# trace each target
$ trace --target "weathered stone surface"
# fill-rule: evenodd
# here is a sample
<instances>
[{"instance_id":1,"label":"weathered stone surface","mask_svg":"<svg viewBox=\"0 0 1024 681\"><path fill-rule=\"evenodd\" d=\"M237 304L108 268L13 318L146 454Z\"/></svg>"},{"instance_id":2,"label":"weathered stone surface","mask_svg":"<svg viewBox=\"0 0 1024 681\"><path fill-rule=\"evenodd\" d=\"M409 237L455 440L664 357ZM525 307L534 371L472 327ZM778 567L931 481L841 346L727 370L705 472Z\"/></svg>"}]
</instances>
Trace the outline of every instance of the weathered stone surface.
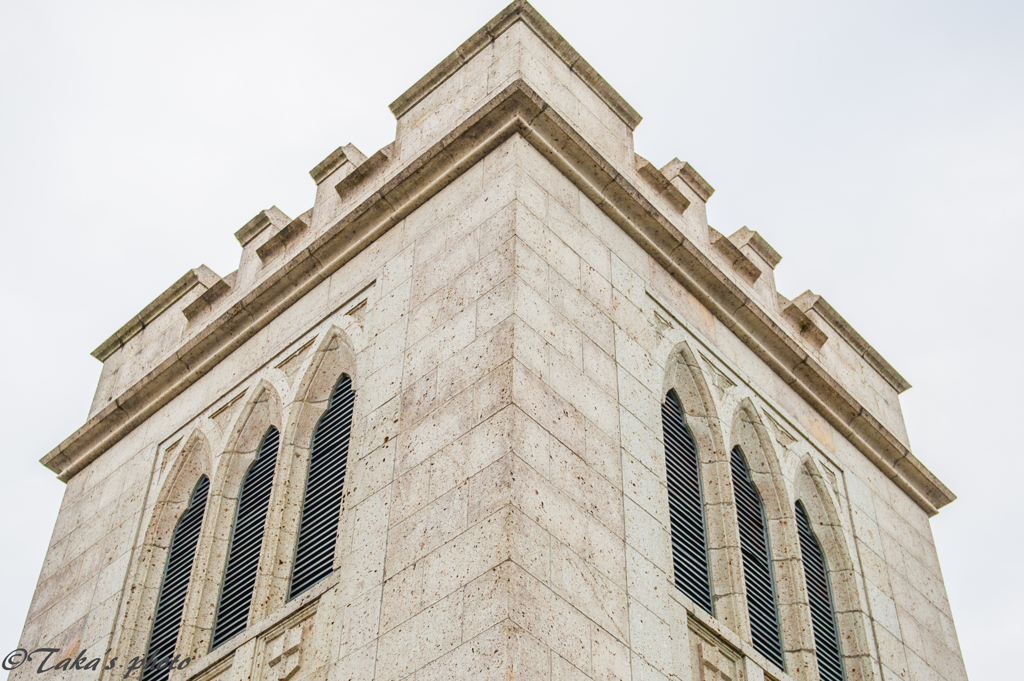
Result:
<instances>
[{"instance_id":1,"label":"weathered stone surface","mask_svg":"<svg viewBox=\"0 0 1024 681\"><path fill-rule=\"evenodd\" d=\"M966 678L927 518L953 497L911 454L897 396L909 386L823 299L810 293L780 302L772 273L780 257L759 234L743 227L727 238L708 227L704 208L714 190L690 165L676 160L658 170L632 153L632 132L640 118L528 4L517 0L391 106L399 121L396 141L368 158L348 144L315 167L316 205L294 220L271 208L238 232L244 253L238 271L221 279L203 267L188 274L96 351L104 366L89 422L43 460L68 484L20 645L114 650L123 660L144 653L171 533L200 474L211 478L211 491L177 645L195 661L173 679L637 679L814 679L813 639L792 508L803 502L828 560L848 679ZM349 373L357 394L333 574L298 599L286 600L313 431L340 373ZM677 390L699 450L716 615L707 615L675 587L661 408L667 390ZM268 426L279 428L282 442L247 630L214 651L208 649L241 478ZM767 515L788 675L752 649L728 455L734 445L744 449Z\"/></svg>"}]
</instances>

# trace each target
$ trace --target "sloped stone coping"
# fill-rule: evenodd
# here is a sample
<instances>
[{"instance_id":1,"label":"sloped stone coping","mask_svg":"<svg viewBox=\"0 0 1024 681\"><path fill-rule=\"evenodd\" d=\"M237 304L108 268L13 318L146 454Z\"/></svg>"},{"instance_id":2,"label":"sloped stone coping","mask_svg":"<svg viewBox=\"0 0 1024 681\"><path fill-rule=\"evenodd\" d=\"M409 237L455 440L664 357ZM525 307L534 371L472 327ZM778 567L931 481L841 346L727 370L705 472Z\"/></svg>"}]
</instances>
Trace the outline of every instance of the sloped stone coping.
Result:
<instances>
[{"instance_id":1,"label":"sloped stone coping","mask_svg":"<svg viewBox=\"0 0 1024 681\"><path fill-rule=\"evenodd\" d=\"M169 358L103 409L41 461L66 481L207 372L338 269L510 137L518 133L548 159L776 373L931 516L956 497L871 413L725 273L693 242L685 238L636 187L553 110L525 81L518 79L490 99L466 121L396 173L378 189L219 316L209 322Z\"/></svg>"},{"instance_id":2,"label":"sloped stone coping","mask_svg":"<svg viewBox=\"0 0 1024 681\"><path fill-rule=\"evenodd\" d=\"M396 118L400 118L453 74L488 44L493 41L517 21L525 22L577 76L633 131L643 119L595 69L525 0L515 0L397 99L389 107Z\"/></svg>"}]
</instances>

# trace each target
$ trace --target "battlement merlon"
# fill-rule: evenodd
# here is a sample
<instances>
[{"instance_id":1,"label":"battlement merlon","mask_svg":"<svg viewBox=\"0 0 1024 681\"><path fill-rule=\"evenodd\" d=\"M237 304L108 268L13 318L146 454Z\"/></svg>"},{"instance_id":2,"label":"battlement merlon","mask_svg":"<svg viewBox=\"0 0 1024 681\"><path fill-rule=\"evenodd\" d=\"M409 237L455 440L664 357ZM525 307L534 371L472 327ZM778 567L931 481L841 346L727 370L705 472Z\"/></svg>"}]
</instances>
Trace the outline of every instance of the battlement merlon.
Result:
<instances>
[{"instance_id":1,"label":"battlement merlon","mask_svg":"<svg viewBox=\"0 0 1024 681\"><path fill-rule=\"evenodd\" d=\"M719 249L712 248L705 222L703 240L681 216L695 216L714 190L689 166L675 160L659 172L690 202L686 205L643 176L632 148L632 126L639 122L610 87L599 97L602 79L573 52L558 47L566 43L526 2L515 2L485 28L475 53L452 57L414 88L421 96L404 96L392 107L399 112L397 141L368 158L347 147L317 173L317 205L298 219L260 231L242 250L251 253L252 279L242 276L247 267L223 278L222 293L201 314L188 320L183 310L200 292L181 302L182 315L166 305L147 314L171 320L164 329L161 324L130 322L146 353L136 351L131 364L141 363L141 377L99 399L104 383L113 388L106 366L90 421L42 460L66 481L224 357L424 203L514 134L533 146L642 247L666 276L675 280L923 508L931 514L955 497L910 454L895 387L882 376L867 394L846 377L864 366L879 376L880 357L851 343L847 325L829 322L828 309L816 301L805 309L795 300L783 315L778 302L751 287L723 258ZM757 282L779 261L765 241L740 231L727 239L749 262L766 266ZM119 354L123 365L128 341L105 342L105 364ZM280 247L258 253L265 243L287 231ZM824 335L804 333L809 320ZM337 202L326 212L327 197Z\"/></svg>"}]
</instances>

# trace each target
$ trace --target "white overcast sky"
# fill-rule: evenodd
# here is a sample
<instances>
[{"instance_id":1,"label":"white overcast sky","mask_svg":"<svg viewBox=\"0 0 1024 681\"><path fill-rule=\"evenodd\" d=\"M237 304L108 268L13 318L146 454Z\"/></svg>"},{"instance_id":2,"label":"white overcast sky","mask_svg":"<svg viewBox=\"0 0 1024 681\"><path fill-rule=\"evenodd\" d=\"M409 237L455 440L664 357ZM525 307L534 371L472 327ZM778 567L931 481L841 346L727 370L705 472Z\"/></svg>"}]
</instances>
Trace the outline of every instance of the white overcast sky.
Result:
<instances>
[{"instance_id":1,"label":"white overcast sky","mask_svg":"<svg viewBox=\"0 0 1024 681\"><path fill-rule=\"evenodd\" d=\"M778 0L774 2L538 0L537 8L646 119L636 131L636 150L659 166L676 156L691 163L717 190L708 207L710 222L727 235L744 224L760 232L784 257L776 273L781 292L791 298L809 288L826 297L914 386L902 399L914 453L960 497L932 522L968 672L976 679L1020 677L1017 649L1024 638L1021 460L1021 269L1024 208L1024 2ZM0 479L0 656L16 646L65 486L36 461L84 422L101 366L88 353L191 267L205 263L222 275L236 269L240 250L232 234L260 210L275 204L294 217L311 206L315 187L307 172L340 144L352 142L368 155L392 140L396 124L386 106L501 9L504 1L360 2L323 1L27 2L0 0L0 249L0 381L3 475Z\"/></svg>"}]
</instances>

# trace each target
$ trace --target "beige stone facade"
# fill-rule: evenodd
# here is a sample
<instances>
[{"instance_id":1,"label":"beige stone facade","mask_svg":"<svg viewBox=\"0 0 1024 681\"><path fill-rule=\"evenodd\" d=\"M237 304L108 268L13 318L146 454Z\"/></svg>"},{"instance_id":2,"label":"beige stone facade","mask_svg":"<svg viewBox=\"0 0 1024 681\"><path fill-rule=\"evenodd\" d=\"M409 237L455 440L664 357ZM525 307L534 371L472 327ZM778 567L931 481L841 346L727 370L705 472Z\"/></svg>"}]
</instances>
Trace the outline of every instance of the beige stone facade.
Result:
<instances>
[{"instance_id":1,"label":"beige stone facade","mask_svg":"<svg viewBox=\"0 0 1024 681\"><path fill-rule=\"evenodd\" d=\"M808 291L791 302L776 292L773 271L781 257L759 234L744 228L727 237L707 225L705 206L714 190L691 166L676 160L659 170L633 151L632 132L641 118L528 4L517 0L391 105L398 122L395 142L369 157L345 145L311 171L317 189L314 207L294 219L271 207L236 232L243 251L238 271L222 278L203 266L188 273L94 352L104 366L87 423L42 460L68 485L20 644L132 656L144 654L171 533L200 474L210 477L210 490L177 649L196 660L173 681L522 679L676 681L818 679L793 504L803 501L828 560L848 680L955 681L966 677L928 520L955 497L910 452L898 396L909 385L824 299ZM292 601L286 599L313 428L340 373L352 376L356 397L349 462L332 576ZM716 616L708 615L674 587L660 402L675 388L700 448ZM271 424L282 436L251 613L245 632L210 652L211 630L241 478ZM782 624L787 673L752 649L728 452L741 445L765 504ZM11 679L35 678L26 664Z\"/></svg>"}]
</instances>

